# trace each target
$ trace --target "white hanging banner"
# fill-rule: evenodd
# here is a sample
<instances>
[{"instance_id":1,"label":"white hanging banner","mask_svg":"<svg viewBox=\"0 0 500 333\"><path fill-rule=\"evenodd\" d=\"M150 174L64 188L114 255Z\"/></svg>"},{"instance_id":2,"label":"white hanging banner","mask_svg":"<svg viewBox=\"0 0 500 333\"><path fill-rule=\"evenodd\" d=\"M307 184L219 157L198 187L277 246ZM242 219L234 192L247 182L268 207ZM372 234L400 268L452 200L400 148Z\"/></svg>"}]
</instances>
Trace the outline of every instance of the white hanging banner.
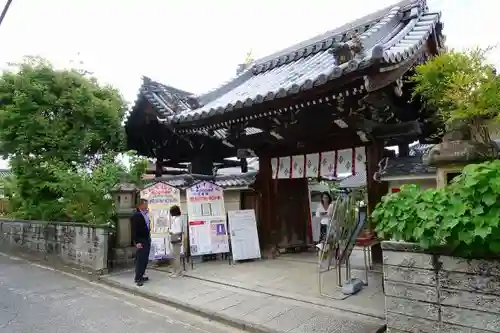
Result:
<instances>
[{"instance_id":1,"label":"white hanging banner","mask_svg":"<svg viewBox=\"0 0 500 333\"><path fill-rule=\"evenodd\" d=\"M352 174L352 172L353 148L349 148L349 149L338 150L337 153L337 175L343 175Z\"/></svg>"},{"instance_id":2,"label":"white hanging banner","mask_svg":"<svg viewBox=\"0 0 500 333\"><path fill-rule=\"evenodd\" d=\"M291 157L287 156L289 157L280 157L279 160L279 166L277 176L278 179L290 179L291 171Z\"/></svg>"},{"instance_id":3,"label":"white hanging banner","mask_svg":"<svg viewBox=\"0 0 500 333\"><path fill-rule=\"evenodd\" d=\"M291 178L304 178L305 174L305 156L303 155L292 156L292 171Z\"/></svg>"},{"instance_id":4,"label":"white hanging banner","mask_svg":"<svg viewBox=\"0 0 500 333\"><path fill-rule=\"evenodd\" d=\"M335 175L335 151L328 151L330 152L325 152L321 154L321 159L320 164L321 162L320 175L322 177L334 177Z\"/></svg>"},{"instance_id":5,"label":"white hanging banner","mask_svg":"<svg viewBox=\"0 0 500 333\"><path fill-rule=\"evenodd\" d=\"M271 158L272 178L275 179L315 178L320 177L331 178L335 177L366 173L366 163L367 159L365 146L326 152L275 158Z\"/></svg>"},{"instance_id":6,"label":"white hanging banner","mask_svg":"<svg viewBox=\"0 0 500 333\"><path fill-rule=\"evenodd\" d=\"M271 160L272 178L275 179L277 178L278 166L278 158L272 158Z\"/></svg>"},{"instance_id":7,"label":"white hanging banner","mask_svg":"<svg viewBox=\"0 0 500 333\"><path fill-rule=\"evenodd\" d=\"M355 174L362 174L366 173L366 151L365 147L356 147L355 150L355 164L354 168L355 170Z\"/></svg>"},{"instance_id":8,"label":"white hanging banner","mask_svg":"<svg viewBox=\"0 0 500 333\"><path fill-rule=\"evenodd\" d=\"M306 172L305 176L309 178L316 178L320 175L318 174L319 168L319 154L317 153L315 154L310 154L306 155Z\"/></svg>"}]
</instances>

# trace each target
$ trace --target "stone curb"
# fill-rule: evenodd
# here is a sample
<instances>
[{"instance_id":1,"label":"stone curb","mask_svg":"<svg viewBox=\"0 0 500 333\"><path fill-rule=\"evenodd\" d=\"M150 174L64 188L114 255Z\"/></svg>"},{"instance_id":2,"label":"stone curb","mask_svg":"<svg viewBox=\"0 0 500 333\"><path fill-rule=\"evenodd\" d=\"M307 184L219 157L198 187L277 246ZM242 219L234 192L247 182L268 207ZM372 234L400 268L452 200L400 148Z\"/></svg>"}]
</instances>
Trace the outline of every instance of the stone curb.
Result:
<instances>
[{"instance_id":1,"label":"stone curb","mask_svg":"<svg viewBox=\"0 0 500 333\"><path fill-rule=\"evenodd\" d=\"M267 328L261 325L251 323L247 321L229 317L223 314L216 312L204 309L198 306L192 305L182 301L157 295L144 290L139 290L108 279L105 277L99 277L99 282L122 290L137 296L143 297L155 302L161 303L170 306L174 307L186 312L201 316L210 320L216 321L238 329L241 329L251 333L282 333L284 332L273 329Z\"/></svg>"}]
</instances>

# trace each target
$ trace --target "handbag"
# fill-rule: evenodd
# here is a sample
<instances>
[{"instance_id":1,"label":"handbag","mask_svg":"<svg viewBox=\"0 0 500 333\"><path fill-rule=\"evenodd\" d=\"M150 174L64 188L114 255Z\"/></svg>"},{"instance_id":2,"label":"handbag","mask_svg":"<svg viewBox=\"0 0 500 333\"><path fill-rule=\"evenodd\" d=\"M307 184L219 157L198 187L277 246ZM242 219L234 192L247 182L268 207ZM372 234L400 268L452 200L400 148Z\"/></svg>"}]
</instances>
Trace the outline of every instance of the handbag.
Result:
<instances>
[{"instance_id":1,"label":"handbag","mask_svg":"<svg viewBox=\"0 0 500 333\"><path fill-rule=\"evenodd\" d=\"M170 235L170 242L173 244L181 243L182 241L182 233L175 233L174 235L174 233Z\"/></svg>"}]
</instances>

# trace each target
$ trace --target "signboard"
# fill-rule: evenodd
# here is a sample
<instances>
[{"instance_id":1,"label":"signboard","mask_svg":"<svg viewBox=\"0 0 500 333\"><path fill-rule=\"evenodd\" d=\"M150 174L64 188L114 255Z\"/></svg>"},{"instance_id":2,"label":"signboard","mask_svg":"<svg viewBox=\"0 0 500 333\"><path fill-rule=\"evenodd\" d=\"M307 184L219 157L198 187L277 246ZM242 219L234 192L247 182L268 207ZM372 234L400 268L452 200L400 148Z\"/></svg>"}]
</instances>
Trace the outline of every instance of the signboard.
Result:
<instances>
[{"instance_id":1,"label":"signboard","mask_svg":"<svg viewBox=\"0 0 500 333\"><path fill-rule=\"evenodd\" d=\"M163 182L158 182L143 189L140 193L141 198L148 200L150 225L152 241L150 255L150 260L171 258L172 250L170 245L169 232L171 223L170 208L174 205L180 206L180 190Z\"/></svg>"},{"instance_id":2,"label":"signboard","mask_svg":"<svg viewBox=\"0 0 500 333\"><path fill-rule=\"evenodd\" d=\"M188 213L189 241L190 251L192 256L229 252L229 243L225 213L223 190L222 188L208 181L202 181L187 189L186 194Z\"/></svg>"},{"instance_id":3,"label":"signboard","mask_svg":"<svg viewBox=\"0 0 500 333\"><path fill-rule=\"evenodd\" d=\"M255 212L253 209L248 210L244 210L228 211L228 219L231 236L231 240L232 256L234 261L237 261L251 259L260 259L261 255L257 227Z\"/></svg>"}]
</instances>

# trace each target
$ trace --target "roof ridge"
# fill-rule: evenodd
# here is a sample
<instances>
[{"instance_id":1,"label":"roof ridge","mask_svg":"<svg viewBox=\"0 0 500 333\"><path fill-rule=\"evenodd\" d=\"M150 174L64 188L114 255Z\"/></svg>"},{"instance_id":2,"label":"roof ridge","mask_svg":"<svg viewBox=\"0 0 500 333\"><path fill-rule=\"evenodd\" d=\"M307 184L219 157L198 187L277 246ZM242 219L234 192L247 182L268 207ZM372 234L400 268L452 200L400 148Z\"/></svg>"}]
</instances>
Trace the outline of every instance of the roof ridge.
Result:
<instances>
[{"instance_id":1,"label":"roof ridge","mask_svg":"<svg viewBox=\"0 0 500 333\"><path fill-rule=\"evenodd\" d=\"M381 19L391 10L395 7L400 7L402 11L406 10L417 5L423 5L427 0L403 0L385 7L373 13L369 14L350 22L344 24L336 28L291 46L267 56L258 59L254 62L256 65L260 65L284 56L292 54L299 50L327 40L333 36L340 34L358 27L363 26Z\"/></svg>"},{"instance_id":2,"label":"roof ridge","mask_svg":"<svg viewBox=\"0 0 500 333\"><path fill-rule=\"evenodd\" d=\"M184 95L192 96L196 96L197 95L193 93L186 90L174 87L175 86L165 84L159 81L154 80L149 77L150 76L143 75L142 78L143 82L141 86L149 84L157 84L164 87L165 88L172 91L172 92Z\"/></svg>"},{"instance_id":3,"label":"roof ridge","mask_svg":"<svg viewBox=\"0 0 500 333\"><path fill-rule=\"evenodd\" d=\"M201 107L202 107L240 85L254 76L254 71L257 67L275 60L286 55L289 55L302 48L309 47L322 41L325 41L335 35L344 33L357 27L364 26L378 20L382 20L392 10L396 8L403 11L418 5L422 6L427 0L403 0L379 10L376 12L350 22L324 33L262 58L256 60L241 73L232 77L213 89L201 94L192 96L197 99Z\"/></svg>"},{"instance_id":4,"label":"roof ridge","mask_svg":"<svg viewBox=\"0 0 500 333\"><path fill-rule=\"evenodd\" d=\"M200 106L203 106L233 89L235 84L239 85L251 78L253 75L254 62L243 71L239 74L237 74L228 79L218 86L202 94L193 96L198 100Z\"/></svg>"}]
</instances>

